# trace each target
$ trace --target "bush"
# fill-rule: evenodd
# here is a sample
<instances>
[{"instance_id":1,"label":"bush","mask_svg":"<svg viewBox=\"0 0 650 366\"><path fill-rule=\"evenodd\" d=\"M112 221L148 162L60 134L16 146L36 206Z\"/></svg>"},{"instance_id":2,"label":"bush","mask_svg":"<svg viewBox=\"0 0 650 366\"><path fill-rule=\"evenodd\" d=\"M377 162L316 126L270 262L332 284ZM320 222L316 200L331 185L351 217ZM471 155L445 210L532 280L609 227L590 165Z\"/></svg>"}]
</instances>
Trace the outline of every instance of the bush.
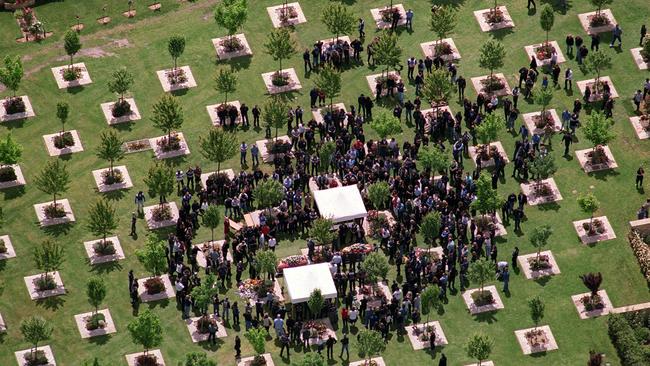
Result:
<instances>
[{"instance_id":1,"label":"bush","mask_svg":"<svg viewBox=\"0 0 650 366\"><path fill-rule=\"evenodd\" d=\"M79 79L81 76L81 69L76 67L72 67L74 68L65 68L63 71L62 75L64 80L69 82L72 81Z\"/></svg>"},{"instance_id":2,"label":"bush","mask_svg":"<svg viewBox=\"0 0 650 366\"><path fill-rule=\"evenodd\" d=\"M40 350L37 350L39 351L26 353L24 356L25 361L26 361L28 366L46 365L49 363L44 351Z\"/></svg>"},{"instance_id":3,"label":"bush","mask_svg":"<svg viewBox=\"0 0 650 366\"><path fill-rule=\"evenodd\" d=\"M154 295L163 292L165 289L165 285L161 277L154 277L146 280L144 284L146 290L148 295Z\"/></svg>"},{"instance_id":4,"label":"bush","mask_svg":"<svg viewBox=\"0 0 650 366\"><path fill-rule=\"evenodd\" d=\"M59 149L63 149L70 146L74 146L75 144L74 138L70 132L65 132L62 134L60 134L54 137L54 146Z\"/></svg>"},{"instance_id":5,"label":"bush","mask_svg":"<svg viewBox=\"0 0 650 366\"><path fill-rule=\"evenodd\" d=\"M8 98L4 103L4 107L7 114L9 114L22 113L26 111L26 107L24 102L21 97L15 97L13 98Z\"/></svg>"},{"instance_id":6,"label":"bush","mask_svg":"<svg viewBox=\"0 0 650 366\"><path fill-rule=\"evenodd\" d=\"M9 166L5 166L5 167L0 168L0 182L8 182L17 180L17 176L16 175L13 167Z\"/></svg>"},{"instance_id":7,"label":"bush","mask_svg":"<svg viewBox=\"0 0 650 366\"><path fill-rule=\"evenodd\" d=\"M108 240L104 241L105 240L101 240L93 244L93 249L95 253L96 254L100 256L112 255L116 253L116 250L112 241Z\"/></svg>"},{"instance_id":8,"label":"bush","mask_svg":"<svg viewBox=\"0 0 650 366\"><path fill-rule=\"evenodd\" d=\"M48 274L44 275L46 276L42 276L37 279L36 278L35 286L38 292L39 291L46 291L55 289L57 286L55 279L52 275Z\"/></svg>"},{"instance_id":9,"label":"bush","mask_svg":"<svg viewBox=\"0 0 650 366\"><path fill-rule=\"evenodd\" d=\"M617 351L623 365L632 366L636 366L647 365L648 357L643 348L639 343L636 337L633 329L623 316L618 314L611 314L608 320L608 333L613 344Z\"/></svg>"},{"instance_id":10,"label":"bush","mask_svg":"<svg viewBox=\"0 0 650 366\"><path fill-rule=\"evenodd\" d=\"M126 100L122 100L117 102L112 105L111 112L113 117L118 118L127 115L131 113L131 109L130 105Z\"/></svg>"},{"instance_id":11,"label":"bush","mask_svg":"<svg viewBox=\"0 0 650 366\"><path fill-rule=\"evenodd\" d=\"M106 325L105 317L103 313L98 313L91 316L86 319L86 329L89 330L94 330L102 328L103 329Z\"/></svg>"},{"instance_id":12,"label":"bush","mask_svg":"<svg viewBox=\"0 0 650 366\"><path fill-rule=\"evenodd\" d=\"M65 210L62 205L57 203L56 205L52 204L51 205L47 205L44 209L44 213L47 219L62 218L66 216L66 214Z\"/></svg>"},{"instance_id":13,"label":"bush","mask_svg":"<svg viewBox=\"0 0 650 366\"><path fill-rule=\"evenodd\" d=\"M122 172L118 169L113 169L113 174L111 175L109 170L105 170L102 174L102 180L105 185L109 185L121 183L123 182L123 177Z\"/></svg>"},{"instance_id":14,"label":"bush","mask_svg":"<svg viewBox=\"0 0 650 366\"><path fill-rule=\"evenodd\" d=\"M3 239L0 239L0 254L6 253L8 250L6 245Z\"/></svg>"},{"instance_id":15,"label":"bush","mask_svg":"<svg viewBox=\"0 0 650 366\"><path fill-rule=\"evenodd\" d=\"M159 222L162 221L167 221L172 219L172 215L171 208L167 205L162 205L164 206L159 206L155 207L152 211L152 219Z\"/></svg>"},{"instance_id":16,"label":"bush","mask_svg":"<svg viewBox=\"0 0 650 366\"><path fill-rule=\"evenodd\" d=\"M167 152L179 150L181 149L180 143L180 139L177 135L172 135L171 138L165 137L162 138L157 141L157 145L160 147L163 152Z\"/></svg>"},{"instance_id":17,"label":"bush","mask_svg":"<svg viewBox=\"0 0 650 366\"><path fill-rule=\"evenodd\" d=\"M147 354L149 355L142 355L137 357L136 360L136 366L158 366L158 364L156 356L151 354Z\"/></svg>"}]
</instances>

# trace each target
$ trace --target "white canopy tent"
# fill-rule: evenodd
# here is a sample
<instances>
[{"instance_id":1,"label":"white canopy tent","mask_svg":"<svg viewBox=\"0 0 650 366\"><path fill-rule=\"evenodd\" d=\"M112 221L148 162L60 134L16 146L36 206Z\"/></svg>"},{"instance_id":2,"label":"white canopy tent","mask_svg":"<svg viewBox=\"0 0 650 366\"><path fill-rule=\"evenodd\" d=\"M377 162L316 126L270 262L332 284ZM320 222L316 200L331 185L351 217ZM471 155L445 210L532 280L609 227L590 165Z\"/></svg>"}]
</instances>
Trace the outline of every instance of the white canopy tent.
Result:
<instances>
[{"instance_id":1,"label":"white canopy tent","mask_svg":"<svg viewBox=\"0 0 650 366\"><path fill-rule=\"evenodd\" d=\"M332 188L313 192L315 201L321 216L332 220L334 224L349 221L356 219L367 217L367 212L360 193L356 185L347 186Z\"/></svg>"},{"instance_id":2,"label":"white canopy tent","mask_svg":"<svg viewBox=\"0 0 650 366\"><path fill-rule=\"evenodd\" d=\"M307 302L314 289L319 289L325 299L335 299L337 296L337 292L329 267L329 263L321 263L317 264L284 269L283 274L286 287L292 304Z\"/></svg>"}]
</instances>

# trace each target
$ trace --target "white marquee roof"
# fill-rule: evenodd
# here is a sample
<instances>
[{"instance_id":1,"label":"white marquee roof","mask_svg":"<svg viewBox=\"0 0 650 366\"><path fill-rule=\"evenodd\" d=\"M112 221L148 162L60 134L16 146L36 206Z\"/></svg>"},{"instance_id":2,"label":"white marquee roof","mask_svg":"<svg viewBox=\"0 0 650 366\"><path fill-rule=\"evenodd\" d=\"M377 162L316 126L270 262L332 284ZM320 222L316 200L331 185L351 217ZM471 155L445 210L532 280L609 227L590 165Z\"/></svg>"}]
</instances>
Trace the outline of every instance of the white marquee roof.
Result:
<instances>
[{"instance_id":1,"label":"white marquee roof","mask_svg":"<svg viewBox=\"0 0 650 366\"><path fill-rule=\"evenodd\" d=\"M316 204L322 217L331 219L335 224L338 223L366 217L367 212L360 193L356 185L339 187L316 191L313 193Z\"/></svg>"},{"instance_id":2,"label":"white marquee roof","mask_svg":"<svg viewBox=\"0 0 650 366\"><path fill-rule=\"evenodd\" d=\"M283 273L285 285L286 285L290 299L293 304L306 302L309 298L314 289L319 289L325 299L335 299L337 295L336 289L329 267L329 263L320 263L316 264L284 269Z\"/></svg>"}]
</instances>

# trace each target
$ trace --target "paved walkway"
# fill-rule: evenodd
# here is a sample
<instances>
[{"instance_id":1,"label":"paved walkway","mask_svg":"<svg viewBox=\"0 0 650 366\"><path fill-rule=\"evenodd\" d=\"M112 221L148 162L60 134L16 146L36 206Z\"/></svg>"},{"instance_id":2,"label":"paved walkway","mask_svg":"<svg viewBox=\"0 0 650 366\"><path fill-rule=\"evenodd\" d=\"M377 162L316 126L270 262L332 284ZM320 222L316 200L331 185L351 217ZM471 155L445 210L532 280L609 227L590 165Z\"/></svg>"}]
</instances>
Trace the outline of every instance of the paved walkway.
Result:
<instances>
[{"instance_id":1,"label":"paved walkway","mask_svg":"<svg viewBox=\"0 0 650 366\"><path fill-rule=\"evenodd\" d=\"M611 313L622 313L641 310L650 308L650 302L646 302L646 303L637 304L615 308L611 310Z\"/></svg>"}]
</instances>

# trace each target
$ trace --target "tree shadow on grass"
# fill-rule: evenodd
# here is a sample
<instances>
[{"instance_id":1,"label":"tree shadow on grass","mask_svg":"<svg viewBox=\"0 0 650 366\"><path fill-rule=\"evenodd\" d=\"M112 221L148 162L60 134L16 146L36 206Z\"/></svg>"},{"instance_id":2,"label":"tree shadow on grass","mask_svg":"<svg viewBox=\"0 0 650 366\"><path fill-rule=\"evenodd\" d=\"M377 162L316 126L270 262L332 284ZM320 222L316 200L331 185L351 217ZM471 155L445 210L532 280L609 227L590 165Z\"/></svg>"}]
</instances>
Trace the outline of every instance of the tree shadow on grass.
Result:
<instances>
[{"instance_id":1,"label":"tree shadow on grass","mask_svg":"<svg viewBox=\"0 0 650 366\"><path fill-rule=\"evenodd\" d=\"M89 338L88 337L88 342L98 346L100 345L104 345L109 341L111 337L109 334L104 334L106 335L97 336Z\"/></svg>"},{"instance_id":2,"label":"tree shadow on grass","mask_svg":"<svg viewBox=\"0 0 650 366\"><path fill-rule=\"evenodd\" d=\"M174 96L183 96L187 94L190 88L182 88L184 89L179 89L171 91L170 94L172 94Z\"/></svg>"},{"instance_id":3,"label":"tree shadow on grass","mask_svg":"<svg viewBox=\"0 0 650 366\"><path fill-rule=\"evenodd\" d=\"M72 226L72 225L73 224L70 222L66 223L42 227L42 230L47 234L56 237L58 237L62 235L67 235L70 230ZM40 222L37 221L36 224L40 226Z\"/></svg>"},{"instance_id":4,"label":"tree shadow on grass","mask_svg":"<svg viewBox=\"0 0 650 366\"><path fill-rule=\"evenodd\" d=\"M222 59L216 59L214 63L217 66L223 65L224 66L230 66L233 71L237 72L243 69L249 69L252 61L252 56L245 56L241 57L234 58L221 60Z\"/></svg>"},{"instance_id":5,"label":"tree shadow on grass","mask_svg":"<svg viewBox=\"0 0 650 366\"><path fill-rule=\"evenodd\" d=\"M556 202L548 202L550 203L546 203L537 205L537 209L540 211L553 211L557 212L562 207Z\"/></svg>"},{"instance_id":6,"label":"tree shadow on grass","mask_svg":"<svg viewBox=\"0 0 650 366\"><path fill-rule=\"evenodd\" d=\"M564 15L572 8L571 0L542 0L541 3L544 4L550 4L554 11ZM564 5L562 4L564 1Z\"/></svg>"},{"instance_id":7,"label":"tree shadow on grass","mask_svg":"<svg viewBox=\"0 0 650 366\"><path fill-rule=\"evenodd\" d=\"M507 36L515 32L513 28L504 28L499 30L491 31L490 33L494 38L498 40L502 40Z\"/></svg>"},{"instance_id":8,"label":"tree shadow on grass","mask_svg":"<svg viewBox=\"0 0 650 366\"><path fill-rule=\"evenodd\" d=\"M621 173L616 170L612 169L606 169L608 170L604 170L596 172L592 172L588 174L591 177L593 177L598 180L607 181L610 176L614 177L620 175L620 174Z\"/></svg>"},{"instance_id":9,"label":"tree shadow on grass","mask_svg":"<svg viewBox=\"0 0 650 366\"><path fill-rule=\"evenodd\" d=\"M534 283L535 282L541 286L543 287L547 285L550 281L553 276L546 275L548 276L541 276L534 279Z\"/></svg>"},{"instance_id":10,"label":"tree shadow on grass","mask_svg":"<svg viewBox=\"0 0 650 366\"><path fill-rule=\"evenodd\" d=\"M205 341L199 342L199 344L203 349L207 351L216 352L224 343L223 339L217 338L214 345L212 342Z\"/></svg>"},{"instance_id":11,"label":"tree shadow on grass","mask_svg":"<svg viewBox=\"0 0 650 366\"><path fill-rule=\"evenodd\" d=\"M427 347L425 350L426 353L431 356L432 359L435 359L437 355L437 354L441 353L444 349L444 346L436 346L433 351L427 346Z\"/></svg>"},{"instance_id":12,"label":"tree shadow on grass","mask_svg":"<svg viewBox=\"0 0 650 366\"><path fill-rule=\"evenodd\" d=\"M107 274L116 271L120 271L124 268L123 267L118 260L114 261L103 263L92 265L90 272L97 273L95 274L102 275ZM86 263L90 264L90 260L88 258Z\"/></svg>"},{"instance_id":13,"label":"tree shadow on grass","mask_svg":"<svg viewBox=\"0 0 650 366\"><path fill-rule=\"evenodd\" d=\"M49 310L57 310L64 305L65 301L65 297L63 296L52 296L50 297L38 300L36 302L37 305Z\"/></svg>"},{"instance_id":14,"label":"tree shadow on grass","mask_svg":"<svg viewBox=\"0 0 650 366\"><path fill-rule=\"evenodd\" d=\"M477 314L474 315L474 320L480 322L485 322L489 324L491 324L498 321L495 316L496 310L494 311L490 311Z\"/></svg>"},{"instance_id":15,"label":"tree shadow on grass","mask_svg":"<svg viewBox=\"0 0 650 366\"><path fill-rule=\"evenodd\" d=\"M127 122L116 124L111 125L111 127L121 132L131 132L133 129L134 124L135 126L135 121L130 121L128 122Z\"/></svg>"},{"instance_id":16,"label":"tree shadow on grass","mask_svg":"<svg viewBox=\"0 0 650 366\"><path fill-rule=\"evenodd\" d=\"M104 197L105 197L110 200L118 201L125 197L126 193L131 189L129 188L125 189L120 189L107 192L103 193ZM96 191L98 191L97 188Z\"/></svg>"},{"instance_id":17,"label":"tree shadow on grass","mask_svg":"<svg viewBox=\"0 0 650 366\"><path fill-rule=\"evenodd\" d=\"M10 199L14 199L24 195L25 193L25 186L23 185L24 186L20 186L4 189L3 191L5 198L5 200Z\"/></svg>"},{"instance_id":18,"label":"tree shadow on grass","mask_svg":"<svg viewBox=\"0 0 650 366\"><path fill-rule=\"evenodd\" d=\"M2 122L2 125L10 130L17 128L23 128L27 119L28 118L21 118L23 119L18 119L10 121L4 122Z\"/></svg>"},{"instance_id":19,"label":"tree shadow on grass","mask_svg":"<svg viewBox=\"0 0 650 366\"><path fill-rule=\"evenodd\" d=\"M164 299L156 301L147 302L146 304L150 310L153 309L154 309L157 307L164 308L168 307L170 303L170 299L166 298L168 299Z\"/></svg>"},{"instance_id":20,"label":"tree shadow on grass","mask_svg":"<svg viewBox=\"0 0 650 366\"><path fill-rule=\"evenodd\" d=\"M431 0L432 5L436 5L449 6L456 8L462 6L465 2L465 0Z\"/></svg>"},{"instance_id":21,"label":"tree shadow on grass","mask_svg":"<svg viewBox=\"0 0 650 366\"><path fill-rule=\"evenodd\" d=\"M82 85L79 86L71 87L70 87L66 89L66 92L70 94L75 95L83 91L86 88Z\"/></svg>"}]
</instances>

